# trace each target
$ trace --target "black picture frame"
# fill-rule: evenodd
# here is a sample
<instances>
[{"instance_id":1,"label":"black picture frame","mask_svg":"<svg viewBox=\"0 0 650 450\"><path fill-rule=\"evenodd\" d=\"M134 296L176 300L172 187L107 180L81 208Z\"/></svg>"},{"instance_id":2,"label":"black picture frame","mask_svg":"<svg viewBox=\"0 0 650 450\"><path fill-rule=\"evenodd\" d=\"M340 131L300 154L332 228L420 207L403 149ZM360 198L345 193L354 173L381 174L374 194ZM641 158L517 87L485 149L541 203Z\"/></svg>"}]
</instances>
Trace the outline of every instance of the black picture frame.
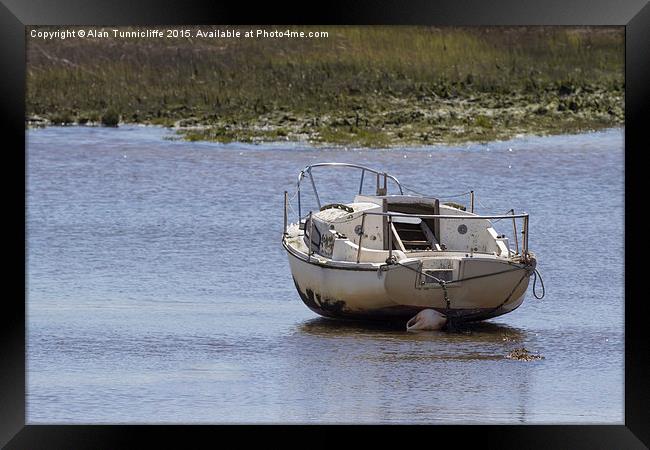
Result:
<instances>
[{"instance_id":1,"label":"black picture frame","mask_svg":"<svg viewBox=\"0 0 650 450\"><path fill-rule=\"evenodd\" d=\"M197 438L213 445L223 442L225 431L252 440L260 436L258 432L250 433L249 427L197 426L56 426L26 425L25 392L26 313L25 172L25 54L26 26L37 25L269 24L322 24L501 25L616 25L625 27L625 121L625 156L626 222L625 245L625 424L606 426L558 426L552 425L396 427L362 427L361 433L381 438L391 436L408 445L413 445L411 433L418 431L418 437L441 443L448 438L455 443L473 441L484 446L503 448L646 448L650 443L649 336L643 312L645 299L640 290L642 264L635 264L635 252L641 252L642 235L630 220L644 205L640 188L642 175L650 97L650 4L645 0L603 1L557 1L513 0L489 2L479 0L330 2L322 5L263 3L257 4L170 0L134 2L122 0L69 0L54 2L39 0L4 0L0 6L0 40L3 74L0 89L2 122L6 127L5 138L12 144L5 146L4 172L11 174L5 218L5 246L10 252L8 279L17 292L5 296L2 309L0 377L0 446L13 449L58 448L110 448L133 447L136 439L154 439L165 446ZM309 441L333 440L329 430L318 426L308 428ZM276 427L256 427L261 431L277 431Z\"/></svg>"}]
</instances>

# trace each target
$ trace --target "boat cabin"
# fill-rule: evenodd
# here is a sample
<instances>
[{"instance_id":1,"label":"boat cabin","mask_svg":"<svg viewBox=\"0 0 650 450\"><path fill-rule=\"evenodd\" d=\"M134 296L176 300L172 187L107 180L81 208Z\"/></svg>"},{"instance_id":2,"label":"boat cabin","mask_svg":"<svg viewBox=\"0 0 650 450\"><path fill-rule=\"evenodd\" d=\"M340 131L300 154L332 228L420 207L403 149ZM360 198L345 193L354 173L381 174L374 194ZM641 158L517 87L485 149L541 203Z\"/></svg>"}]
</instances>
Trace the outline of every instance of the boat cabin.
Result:
<instances>
[{"instance_id":1,"label":"boat cabin","mask_svg":"<svg viewBox=\"0 0 650 450\"><path fill-rule=\"evenodd\" d=\"M319 211L311 211L300 220L300 227L304 232L304 243L311 251L335 260L377 262L385 261L387 252L398 257L419 256L423 253L441 252L486 253L498 255L509 254L509 243L505 237L499 236L488 219L462 220L463 217L476 216L457 204L443 203L437 198L419 195L404 195L402 186L395 177L360 166L337 163L328 163L309 166L302 171L298 182L309 176L319 207ZM311 170L322 165L345 167L356 167L362 171L359 192L350 203L336 203L321 205ZM374 195L362 194L364 172L376 173L377 189ZM387 183L390 179L400 193L388 194ZM300 190L298 190L298 200L300 205Z\"/></svg>"}]
</instances>

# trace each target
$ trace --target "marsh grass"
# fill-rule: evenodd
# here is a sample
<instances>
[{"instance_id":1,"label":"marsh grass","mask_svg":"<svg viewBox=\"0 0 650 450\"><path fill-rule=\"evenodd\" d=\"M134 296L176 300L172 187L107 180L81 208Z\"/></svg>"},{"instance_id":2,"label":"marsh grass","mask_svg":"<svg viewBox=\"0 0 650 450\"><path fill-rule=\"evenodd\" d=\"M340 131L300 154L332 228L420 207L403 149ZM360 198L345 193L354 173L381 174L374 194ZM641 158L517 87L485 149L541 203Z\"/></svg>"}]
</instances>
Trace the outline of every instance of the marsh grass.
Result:
<instances>
[{"instance_id":1,"label":"marsh grass","mask_svg":"<svg viewBox=\"0 0 650 450\"><path fill-rule=\"evenodd\" d=\"M119 115L116 110L111 108L112 109L109 109L102 115L101 120L102 125L107 126L114 127L118 126L119 120Z\"/></svg>"},{"instance_id":2,"label":"marsh grass","mask_svg":"<svg viewBox=\"0 0 650 450\"><path fill-rule=\"evenodd\" d=\"M221 140L289 138L307 134L314 141L378 143L405 139L427 142L413 133L436 135L443 130L430 118L440 111L468 111L474 106L480 107L464 125L487 131L505 123L503 117L484 113L535 104L537 112L532 124L550 111L556 120L596 110L595 117L579 117L565 123L587 121L592 127L607 126L622 122L623 75L623 29L619 27L492 27L466 28L394 27L299 27L300 31L327 30L328 39L74 39L45 41L28 38L27 65L27 114L89 123L111 111L125 122L171 125L180 120L192 118L205 129L185 130L188 138ZM450 126L455 117L436 118ZM412 132L399 130L412 123L417 130Z\"/></svg>"}]
</instances>

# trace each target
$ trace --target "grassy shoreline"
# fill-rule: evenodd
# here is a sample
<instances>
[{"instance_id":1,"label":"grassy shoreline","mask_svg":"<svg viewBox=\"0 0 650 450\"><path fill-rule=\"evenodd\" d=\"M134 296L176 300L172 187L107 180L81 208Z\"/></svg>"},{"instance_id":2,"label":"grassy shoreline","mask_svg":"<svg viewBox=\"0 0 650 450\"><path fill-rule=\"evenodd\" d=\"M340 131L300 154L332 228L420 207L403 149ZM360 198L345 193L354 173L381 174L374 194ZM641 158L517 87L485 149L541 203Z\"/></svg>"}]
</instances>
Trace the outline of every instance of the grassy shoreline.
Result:
<instances>
[{"instance_id":1,"label":"grassy shoreline","mask_svg":"<svg viewBox=\"0 0 650 450\"><path fill-rule=\"evenodd\" d=\"M565 134L624 125L623 29L619 27L440 28L420 27L319 27L330 31L328 39L308 40L220 40L172 39L157 41L145 39L105 39L42 41L28 38L27 125L115 123L151 124L175 127L182 139L227 142L299 141L325 145L333 144L367 147L411 146L504 140L520 134Z\"/></svg>"}]
</instances>

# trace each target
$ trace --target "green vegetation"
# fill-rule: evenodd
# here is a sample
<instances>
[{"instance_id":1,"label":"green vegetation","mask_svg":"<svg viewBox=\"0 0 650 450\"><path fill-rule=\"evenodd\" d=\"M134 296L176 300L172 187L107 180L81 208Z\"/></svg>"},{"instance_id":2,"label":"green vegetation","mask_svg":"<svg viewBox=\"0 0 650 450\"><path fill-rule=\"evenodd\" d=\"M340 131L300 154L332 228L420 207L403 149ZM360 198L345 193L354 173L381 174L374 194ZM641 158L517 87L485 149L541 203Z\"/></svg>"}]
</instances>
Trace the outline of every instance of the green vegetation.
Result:
<instances>
[{"instance_id":1,"label":"green vegetation","mask_svg":"<svg viewBox=\"0 0 650 450\"><path fill-rule=\"evenodd\" d=\"M28 38L27 114L29 124L69 123L117 125L117 121L175 126L185 139L250 142L292 140L362 146L421 145L502 139L523 133L567 133L620 125L624 123L624 31L622 27L497 27L466 28L390 27L293 27L305 31L329 31L328 39L91 39L41 40Z\"/></svg>"},{"instance_id":2,"label":"green vegetation","mask_svg":"<svg viewBox=\"0 0 650 450\"><path fill-rule=\"evenodd\" d=\"M114 127L118 126L119 120L119 115L114 109L110 109L106 111L106 113L101 117L101 121L102 125L106 126L110 126Z\"/></svg>"}]
</instances>

